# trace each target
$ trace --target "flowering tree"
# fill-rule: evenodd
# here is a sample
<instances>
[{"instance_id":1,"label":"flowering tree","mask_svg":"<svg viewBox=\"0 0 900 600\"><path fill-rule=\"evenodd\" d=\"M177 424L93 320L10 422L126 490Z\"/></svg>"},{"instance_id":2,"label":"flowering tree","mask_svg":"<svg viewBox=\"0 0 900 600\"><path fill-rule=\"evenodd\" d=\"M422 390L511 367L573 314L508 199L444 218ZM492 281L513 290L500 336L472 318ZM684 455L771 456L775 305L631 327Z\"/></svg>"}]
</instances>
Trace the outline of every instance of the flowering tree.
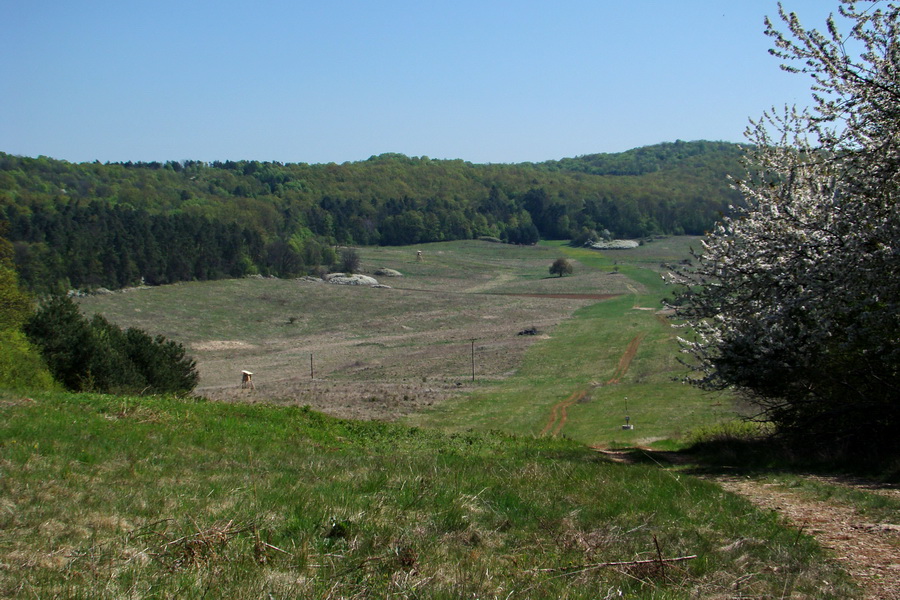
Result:
<instances>
[{"instance_id":1,"label":"flowering tree","mask_svg":"<svg viewBox=\"0 0 900 600\"><path fill-rule=\"evenodd\" d=\"M797 16L778 7L783 32L767 19L766 26L784 70L812 77L812 108L768 112L746 132L753 149L747 154L748 176L735 184L745 198L747 206L725 219L704 238L691 268L672 273L669 279L682 285L674 304L694 334L681 342L694 372L691 382L708 389L737 388L760 408L758 418L775 423L779 432L808 443L824 443L857 455L865 451L900 451L900 168L900 7L895 3L841 1L838 15L850 25L844 34L833 16L828 19L826 32L803 29Z\"/></svg>"}]
</instances>

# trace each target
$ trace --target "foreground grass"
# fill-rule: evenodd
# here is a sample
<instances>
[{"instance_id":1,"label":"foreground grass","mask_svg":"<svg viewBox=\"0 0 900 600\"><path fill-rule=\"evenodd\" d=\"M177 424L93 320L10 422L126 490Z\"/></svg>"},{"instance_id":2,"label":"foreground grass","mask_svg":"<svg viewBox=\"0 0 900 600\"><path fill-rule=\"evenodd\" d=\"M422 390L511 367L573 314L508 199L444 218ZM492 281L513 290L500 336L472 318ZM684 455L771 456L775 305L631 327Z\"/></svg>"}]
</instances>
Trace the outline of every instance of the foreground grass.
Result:
<instances>
[{"instance_id":1,"label":"foreground grass","mask_svg":"<svg viewBox=\"0 0 900 600\"><path fill-rule=\"evenodd\" d=\"M467 432L449 434L388 424L336 420L301 408L225 404L164 398L132 398L44 393L29 398L0 392L0 596L87 598L160 597L284 598L288 597L393 598L650 598L749 597L846 598L855 594L843 574L832 568L809 537L781 527L776 518L706 482L653 467L616 464L572 441ZM601 563L697 555L678 563L599 567Z\"/></svg>"}]
</instances>

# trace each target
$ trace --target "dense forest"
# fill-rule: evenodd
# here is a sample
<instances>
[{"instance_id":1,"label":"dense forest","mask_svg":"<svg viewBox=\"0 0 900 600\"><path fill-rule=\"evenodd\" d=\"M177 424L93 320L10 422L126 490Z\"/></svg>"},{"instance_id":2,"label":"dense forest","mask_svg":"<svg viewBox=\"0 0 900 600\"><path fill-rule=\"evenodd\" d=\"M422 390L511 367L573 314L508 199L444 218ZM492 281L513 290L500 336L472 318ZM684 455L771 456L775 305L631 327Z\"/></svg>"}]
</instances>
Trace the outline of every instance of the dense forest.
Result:
<instances>
[{"instance_id":1,"label":"dense forest","mask_svg":"<svg viewBox=\"0 0 900 600\"><path fill-rule=\"evenodd\" d=\"M0 219L8 222L16 267L25 286L41 294L76 287L111 287L262 274L292 276L335 263L335 245L399 245L487 236L511 243L533 243L541 239L584 239L604 234L632 238L658 234L701 234L740 197L730 187L726 175L740 175L743 147L729 143L676 141L614 154L597 154L540 163L482 164L385 153L360 162L315 164L246 161L202 162L193 160L140 163L71 163L45 157L29 158L0 153Z\"/></svg>"}]
</instances>

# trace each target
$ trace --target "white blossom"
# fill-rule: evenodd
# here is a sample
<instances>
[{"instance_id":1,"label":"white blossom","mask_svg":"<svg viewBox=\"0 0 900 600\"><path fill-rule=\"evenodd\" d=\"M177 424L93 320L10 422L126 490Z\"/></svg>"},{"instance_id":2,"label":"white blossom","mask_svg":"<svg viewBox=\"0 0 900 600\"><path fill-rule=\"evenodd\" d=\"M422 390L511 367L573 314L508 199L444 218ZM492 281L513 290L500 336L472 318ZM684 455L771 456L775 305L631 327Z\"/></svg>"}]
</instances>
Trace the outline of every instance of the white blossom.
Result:
<instances>
[{"instance_id":1,"label":"white blossom","mask_svg":"<svg viewBox=\"0 0 900 600\"><path fill-rule=\"evenodd\" d=\"M671 274L668 280L683 287L673 304L694 334L680 343L695 371L692 383L712 389L734 387L747 393L761 409L760 416L794 432L817 425L834 436L851 438L858 433L846 427L849 417L865 412L896 439L900 415L900 295L900 213L900 40L898 34L900 11L895 3L842 1L837 12L850 28L844 33L833 15L826 21L826 33L803 28L797 16L778 7L784 34L768 19L766 32L774 41L773 54L783 61L782 69L811 76L812 108L803 112L791 107L767 112L746 131L752 147L747 157L748 174L734 184L746 201L703 239L691 267Z\"/></svg>"}]
</instances>

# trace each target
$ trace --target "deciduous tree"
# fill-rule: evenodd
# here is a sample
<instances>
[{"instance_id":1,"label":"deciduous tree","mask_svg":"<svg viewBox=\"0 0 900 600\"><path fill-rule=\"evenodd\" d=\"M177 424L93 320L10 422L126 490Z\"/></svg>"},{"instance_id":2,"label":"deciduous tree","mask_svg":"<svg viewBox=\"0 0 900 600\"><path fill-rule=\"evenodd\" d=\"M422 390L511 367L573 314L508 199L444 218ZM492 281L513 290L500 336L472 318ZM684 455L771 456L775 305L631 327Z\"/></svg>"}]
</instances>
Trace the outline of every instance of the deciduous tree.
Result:
<instances>
[{"instance_id":1,"label":"deciduous tree","mask_svg":"<svg viewBox=\"0 0 900 600\"><path fill-rule=\"evenodd\" d=\"M738 388L760 409L758 417L773 422L779 432L808 447L828 445L856 454L900 451L900 139L900 8L894 3L841 1L838 17L828 18L825 32L804 28L796 15L778 7L783 32L767 20L767 33L774 41L773 54L782 60L784 70L812 77L813 103L809 110L769 111L747 131L754 148L747 159L752 171L736 185L746 198L746 208L725 219L703 241L692 269L673 274L673 279L686 286L675 304L695 334L682 341L696 371L693 382L708 389Z\"/></svg>"},{"instance_id":2,"label":"deciduous tree","mask_svg":"<svg viewBox=\"0 0 900 600\"><path fill-rule=\"evenodd\" d=\"M343 248L340 253L341 257L340 267L343 272L347 274L353 274L358 272L360 267L361 259L359 252L356 248Z\"/></svg>"},{"instance_id":3,"label":"deciduous tree","mask_svg":"<svg viewBox=\"0 0 900 600\"><path fill-rule=\"evenodd\" d=\"M570 274L573 272L573 268L570 262L565 258L557 258L552 264L549 269L550 274L554 274L560 277L564 275Z\"/></svg>"}]
</instances>

